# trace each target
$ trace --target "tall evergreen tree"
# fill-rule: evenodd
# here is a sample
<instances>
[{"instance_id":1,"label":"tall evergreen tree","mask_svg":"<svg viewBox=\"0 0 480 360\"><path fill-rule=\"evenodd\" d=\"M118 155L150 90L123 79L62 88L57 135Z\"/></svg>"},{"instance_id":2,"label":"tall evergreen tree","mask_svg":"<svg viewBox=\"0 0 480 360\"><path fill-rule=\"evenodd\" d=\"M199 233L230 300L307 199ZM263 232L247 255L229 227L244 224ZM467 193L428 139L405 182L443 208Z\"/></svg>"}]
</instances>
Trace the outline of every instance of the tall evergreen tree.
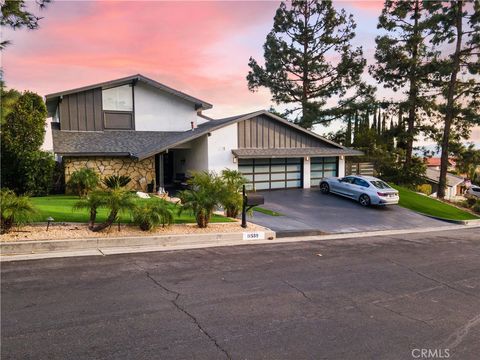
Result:
<instances>
[{"instance_id":1,"label":"tall evergreen tree","mask_svg":"<svg viewBox=\"0 0 480 360\"><path fill-rule=\"evenodd\" d=\"M351 14L347 15L344 10L337 12L330 1L302 0L293 0L290 6L282 2L275 15L273 28L267 36L264 46L265 65L261 66L251 56L249 63L250 70L247 76L249 90L254 91L261 87L268 87L272 95L272 100L279 104L290 104L294 105L289 114L301 114L296 117L296 122L307 129L324 120L326 101L333 96L346 97L348 89L361 88L361 75L366 64L361 47L353 49L350 43L354 37L356 25ZM333 56L339 60L335 62L330 60Z\"/></svg>"},{"instance_id":2,"label":"tall evergreen tree","mask_svg":"<svg viewBox=\"0 0 480 360\"><path fill-rule=\"evenodd\" d=\"M440 89L445 101L440 105L439 110L443 114L441 148L441 165L437 196L444 199L446 184L446 176L448 167L449 147L451 139L452 127L466 127L476 124L480 124L480 82L478 77L480 73L480 1L469 2L461 0L439 3L428 4L430 10L434 15L437 24L432 42L437 45L448 44L454 44L453 50L445 56L438 53L434 63L434 85Z\"/></svg>"},{"instance_id":3,"label":"tall evergreen tree","mask_svg":"<svg viewBox=\"0 0 480 360\"><path fill-rule=\"evenodd\" d=\"M407 169L411 165L413 150L413 142L418 131L417 126L420 121L418 113L421 109L427 107L429 102L423 91L427 84L429 69L428 65L432 54L427 45L427 39L430 33L432 25L432 18L424 6L422 0L386 0L377 28L385 30L386 34L376 38L376 49L375 56L377 63L369 68L370 72L376 80L396 91L404 88L407 97L405 104L408 111L407 126L405 137L406 155L404 164Z\"/></svg>"}]
</instances>

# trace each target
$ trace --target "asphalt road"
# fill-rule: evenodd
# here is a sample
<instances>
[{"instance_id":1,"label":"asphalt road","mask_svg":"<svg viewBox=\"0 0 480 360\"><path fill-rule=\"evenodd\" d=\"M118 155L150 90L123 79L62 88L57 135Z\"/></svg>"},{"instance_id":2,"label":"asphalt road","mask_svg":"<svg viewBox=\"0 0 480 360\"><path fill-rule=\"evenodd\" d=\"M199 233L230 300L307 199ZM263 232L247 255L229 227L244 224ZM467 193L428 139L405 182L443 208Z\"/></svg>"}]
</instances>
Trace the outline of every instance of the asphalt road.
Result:
<instances>
[{"instance_id":1,"label":"asphalt road","mask_svg":"<svg viewBox=\"0 0 480 360\"><path fill-rule=\"evenodd\" d=\"M332 194L323 195L317 187L309 189L296 189L265 191L261 192L265 199L265 203L262 207L279 212L285 216L272 216L254 212L253 217L249 217L249 221L265 226L277 232L283 232L307 230L317 230L329 233L343 233L365 231L390 230L446 226L451 224L424 216L397 205L393 205L382 207L372 207L364 208L359 203L347 198Z\"/></svg>"},{"instance_id":2,"label":"asphalt road","mask_svg":"<svg viewBox=\"0 0 480 360\"><path fill-rule=\"evenodd\" d=\"M326 359L417 359L422 350L436 352L437 358L462 359L479 359L480 348L480 237L478 228L450 232L300 243L231 247L171 252L13 262L2 264L1 359Z\"/></svg>"}]
</instances>

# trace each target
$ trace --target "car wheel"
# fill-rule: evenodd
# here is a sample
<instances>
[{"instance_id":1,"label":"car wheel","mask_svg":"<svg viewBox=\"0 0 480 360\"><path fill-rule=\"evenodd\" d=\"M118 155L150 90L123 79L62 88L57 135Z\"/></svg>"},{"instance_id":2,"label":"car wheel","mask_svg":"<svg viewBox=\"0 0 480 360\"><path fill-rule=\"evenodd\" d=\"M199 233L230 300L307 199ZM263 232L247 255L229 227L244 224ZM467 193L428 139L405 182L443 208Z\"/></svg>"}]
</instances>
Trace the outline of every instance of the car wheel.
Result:
<instances>
[{"instance_id":1,"label":"car wheel","mask_svg":"<svg viewBox=\"0 0 480 360\"><path fill-rule=\"evenodd\" d=\"M323 182L320 185L320 191L324 194L328 194L330 192L329 185L327 183Z\"/></svg>"},{"instance_id":2,"label":"car wheel","mask_svg":"<svg viewBox=\"0 0 480 360\"><path fill-rule=\"evenodd\" d=\"M359 198L359 203L363 206L369 206L371 202L369 196L365 194L362 194Z\"/></svg>"}]
</instances>

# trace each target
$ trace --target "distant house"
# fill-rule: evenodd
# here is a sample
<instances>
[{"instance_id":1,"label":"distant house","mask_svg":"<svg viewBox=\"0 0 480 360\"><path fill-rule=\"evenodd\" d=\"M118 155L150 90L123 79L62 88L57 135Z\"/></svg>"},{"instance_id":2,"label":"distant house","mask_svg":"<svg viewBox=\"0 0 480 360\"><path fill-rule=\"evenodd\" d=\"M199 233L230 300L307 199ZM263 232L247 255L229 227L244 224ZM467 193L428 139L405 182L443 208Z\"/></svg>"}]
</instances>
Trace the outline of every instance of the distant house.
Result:
<instances>
[{"instance_id":1,"label":"distant house","mask_svg":"<svg viewBox=\"0 0 480 360\"><path fill-rule=\"evenodd\" d=\"M86 167L93 169L103 177L115 174L131 176L132 180L129 187L145 191L148 187L163 188L179 182L191 171L219 171L226 168L238 170L243 173L248 182L247 187L259 190L294 188L308 188L319 184L322 177L345 175L345 157L362 155L361 151L350 149L322 137L273 114L263 110L216 120L203 115L202 111L212 108L211 104L141 75L134 75L128 77L46 95L46 102L49 114L53 118L52 129L53 149L58 158L64 162L66 181L74 171Z\"/></svg>"},{"instance_id":2,"label":"distant house","mask_svg":"<svg viewBox=\"0 0 480 360\"><path fill-rule=\"evenodd\" d=\"M458 196L462 196L465 186L465 179L462 177L448 173L447 174L447 188L445 194L446 199L453 199ZM432 186L432 196L436 196L438 189L438 184L440 176L440 171L432 168L427 168L426 173L427 182Z\"/></svg>"},{"instance_id":3,"label":"distant house","mask_svg":"<svg viewBox=\"0 0 480 360\"><path fill-rule=\"evenodd\" d=\"M438 170L440 170L441 158L439 157L432 157L430 158L425 158L425 162L427 166L427 168ZM455 168L456 164L455 160L451 158L449 158L448 161L449 161L449 165L448 170L452 171Z\"/></svg>"}]
</instances>

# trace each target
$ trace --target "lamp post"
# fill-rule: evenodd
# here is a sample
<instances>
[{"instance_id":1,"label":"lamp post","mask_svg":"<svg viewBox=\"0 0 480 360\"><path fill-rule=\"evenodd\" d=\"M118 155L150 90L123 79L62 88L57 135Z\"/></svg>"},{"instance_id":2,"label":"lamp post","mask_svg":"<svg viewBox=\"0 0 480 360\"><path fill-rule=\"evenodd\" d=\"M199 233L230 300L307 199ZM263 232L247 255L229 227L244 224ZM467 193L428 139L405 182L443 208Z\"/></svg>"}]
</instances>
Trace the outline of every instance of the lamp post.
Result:
<instances>
[{"instance_id":1,"label":"lamp post","mask_svg":"<svg viewBox=\"0 0 480 360\"><path fill-rule=\"evenodd\" d=\"M50 223L54 221L54 218L53 217L49 217L45 220L47 220L47 226L46 231L48 231L50 224Z\"/></svg>"}]
</instances>

